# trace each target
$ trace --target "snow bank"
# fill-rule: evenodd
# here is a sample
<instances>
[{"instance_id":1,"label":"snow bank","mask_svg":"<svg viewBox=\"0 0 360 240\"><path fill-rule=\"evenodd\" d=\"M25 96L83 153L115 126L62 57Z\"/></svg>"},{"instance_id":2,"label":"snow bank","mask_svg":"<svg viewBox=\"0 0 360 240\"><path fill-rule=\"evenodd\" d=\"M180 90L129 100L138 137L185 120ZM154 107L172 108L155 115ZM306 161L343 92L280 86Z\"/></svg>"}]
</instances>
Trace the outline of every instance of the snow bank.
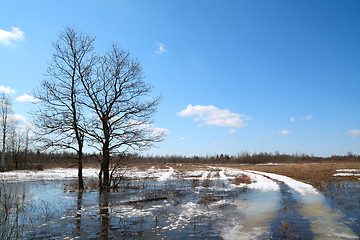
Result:
<instances>
[{"instance_id":1,"label":"snow bank","mask_svg":"<svg viewBox=\"0 0 360 240\"><path fill-rule=\"evenodd\" d=\"M309 184L304 183L285 176L280 175L276 174L263 172L255 171L248 171L253 173L262 175L278 181L284 182L286 184L291 188L302 195L311 194L317 195L319 193L314 187Z\"/></svg>"},{"instance_id":2,"label":"snow bank","mask_svg":"<svg viewBox=\"0 0 360 240\"><path fill-rule=\"evenodd\" d=\"M234 179L235 177L243 174L248 176L251 180L252 183L248 184L243 183L243 184L238 185L232 184L232 187L246 187L250 189L259 190L266 192L269 191L276 191L280 190L278 184L274 181L258 174L252 173L249 171L240 170L227 168L223 168L220 172L220 179L224 180L227 179Z\"/></svg>"},{"instance_id":3,"label":"snow bank","mask_svg":"<svg viewBox=\"0 0 360 240\"><path fill-rule=\"evenodd\" d=\"M251 173L249 172L245 172L245 174L249 176L251 178L252 182L251 184L247 185L248 188L253 189L261 190L265 192L270 191L279 191L279 189L280 189L278 184L270 179L267 178L260 175Z\"/></svg>"},{"instance_id":4,"label":"snow bank","mask_svg":"<svg viewBox=\"0 0 360 240\"><path fill-rule=\"evenodd\" d=\"M335 171L339 172L333 175L335 177L341 177L356 176L360 176L360 169L339 169Z\"/></svg>"},{"instance_id":5,"label":"snow bank","mask_svg":"<svg viewBox=\"0 0 360 240\"><path fill-rule=\"evenodd\" d=\"M75 179L78 177L78 170L75 168L57 168L55 169L49 169L41 171L17 170L19 171L1 172L0 175L0 180L14 182L23 181L52 180ZM83 170L83 178L96 178L99 170L95 168L87 168Z\"/></svg>"},{"instance_id":6,"label":"snow bank","mask_svg":"<svg viewBox=\"0 0 360 240\"><path fill-rule=\"evenodd\" d=\"M163 181L167 180L173 175L174 171L175 170L171 167L170 166L169 171L166 172L161 175L158 179L159 181Z\"/></svg>"},{"instance_id":7,"label":"snow bank","mask_svg":"<svg viewBox=\"0 0 360 240\"><path fill-rule=\"evenodd\" d=\"M335 171L340 172L360 172L360 169L338 169Z\"/></svg>"},{"instance_id":8,"label":"snow bank","mask_svg":"<svg viewBox=\"0 0 360 240\"><path fill-rule=\"evenodd\" d=\"M348 176L360 176L360 173L354 173L346 172L344 173L337 173L333 175L334 177L341 176L345 176L343 177Z\"/></svg>"}]
</instances>

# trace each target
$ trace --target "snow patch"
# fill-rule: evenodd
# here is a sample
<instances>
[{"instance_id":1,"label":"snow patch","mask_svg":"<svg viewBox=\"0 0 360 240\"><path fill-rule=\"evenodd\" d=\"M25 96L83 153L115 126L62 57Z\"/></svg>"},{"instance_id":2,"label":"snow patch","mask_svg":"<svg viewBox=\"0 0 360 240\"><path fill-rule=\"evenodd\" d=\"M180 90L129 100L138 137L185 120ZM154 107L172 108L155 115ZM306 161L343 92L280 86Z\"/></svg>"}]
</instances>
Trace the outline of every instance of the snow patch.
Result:
<instances>
[{"instance_id":1,"label":"snow patch","mask_svg":"<svg viewBox=\"0 0 360 240\"><path fill-rule=\"evenodd\" d=\"M302 195L311 194L315 195L319 194L319 193L312 185L301 182L288 177L276 174L263 172L255 171L248 171L253 173L262 175L278 181L284 182L286 184L291 188Z\"/></svg>"},{"instance_id":2,"label":"snow patch","mask_svg":"<svg viewBox=\"0 0 360 240\"><path fill-rule=\"evenodd\" d=\"M338 173L332 175L335 177L337 177L341 176L339 177L355 176L360 176L360 169L338 169L336 170Z\"/></svg>"},{"instance_id":3,"label":"snow patch","mask_svg":"<svg viewBox=\"0 0 360 240\"><path fill-rule=\"evenodd\" d=\"M170 167L168 172L163 173L162 176L161 175L158 179L159 181L163 181L167 180L173 175L174 171L175 170L171 167Z\"/></svg>"},{"instance_id":4,"label":"snow patch","mask_svg":"<svg viewBox=\"0 0 360 240\"><path fill-rule=\"evenodd\" d=\"M343 173L337 173L333 175L335 177L342 176L346 177L344 176L360 176L360 173L352 173L347 172Z\"/></svg>"},{"instance_id":5,"label":"snow patch","mask_svg":"<svg viewBox=\"0 0 360 240\"><path fill-rule=\"evenodd\" d=\"M55 180L72 179L76 179L78 176L78 170L75 168L57 168L53 169L49 169L41 171L20 170L7 172L0 172L0 180L12 182L25 181L36 181L41 180L48 181ZM83 170L83 178L96 178L99 170L95 168L87 168Z\"/></svg>"},{"instance_id":6,"label":"snow patch","mask_svg":"<svg viewBox=\"0 0 360 240\"><path fill-rule=\"evenodd\" d=\"M340 172L360 172L360 169L338 169L335 171Z\"/></svg>"}]
</instances>

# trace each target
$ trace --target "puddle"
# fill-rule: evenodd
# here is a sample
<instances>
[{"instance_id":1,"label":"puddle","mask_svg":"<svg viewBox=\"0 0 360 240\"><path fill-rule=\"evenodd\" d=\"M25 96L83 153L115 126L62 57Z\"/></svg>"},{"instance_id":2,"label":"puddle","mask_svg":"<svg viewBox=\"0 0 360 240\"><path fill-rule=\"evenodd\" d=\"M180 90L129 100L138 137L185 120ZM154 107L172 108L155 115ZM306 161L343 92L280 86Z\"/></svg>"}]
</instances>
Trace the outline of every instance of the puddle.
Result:
<instances>
[{"instance_id":1,"label":"puddle","mask_svg":"<svg viewBox=\"0 0 360 240\"><path fill-rule=\"evenodd\" d=\"M310 228L310 224L309 220L302 215L300 210L300 206L299 202L295 199L291 190L289 186L285 184L280 184L281 199L281 203L280 210L276 216L271 223L272 231L271 237L274 239L313 239L313 234Z\"/></svg>"},{"instance_id":2,"label":"puddle","mask_svg":"<svg viewBox=\"0 0 360 240\"><path fill-rule=\"evenodd\" d=\"M302 196L301 201L301 210L305 217L311 221L311 230L314 235L314 239L359 239L359 235L353 232L352 229L342 222L342 213L336 211L330 208L327 205L323 196L321 195L314 196Z\"/></svg>"},{"instance_id":3,"label":"puddle","mask_svg":"<svg viewBox=\"0 0 360 240\"><path fill-rule=\"evenodd\" d=\"M225 239L266 239L271 234L270 230L271 230L269 223L277 214L280 208L279 199L279 192L263 192L256 190L250 190L242 200L236 200L234 203L235 208L231 209L231 212L226 214L227 216L222 223L221 237Z\"/></svg>"}]
</instances>

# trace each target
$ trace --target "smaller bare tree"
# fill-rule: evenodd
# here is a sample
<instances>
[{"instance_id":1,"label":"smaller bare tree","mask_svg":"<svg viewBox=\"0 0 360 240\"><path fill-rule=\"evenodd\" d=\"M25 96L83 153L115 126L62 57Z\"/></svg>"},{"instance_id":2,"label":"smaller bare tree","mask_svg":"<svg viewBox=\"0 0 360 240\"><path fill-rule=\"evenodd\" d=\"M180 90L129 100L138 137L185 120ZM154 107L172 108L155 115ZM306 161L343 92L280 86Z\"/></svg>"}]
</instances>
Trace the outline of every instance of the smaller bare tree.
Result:
<instances>
[{"instance_id":1,"label":"smaller bare tree","mask_svg":"<svg viewBox=\"0 0 360 240\"><path fill-rule=\"evenodd\" d=\"M2 142L1 163L1 171L5 171L6 169L5 157L6 149L7 138L10 131L11 122L12 106L11 99L3 93L0 97L0 128L2 139L1 138Z\"/></svg>"}]
</instances>

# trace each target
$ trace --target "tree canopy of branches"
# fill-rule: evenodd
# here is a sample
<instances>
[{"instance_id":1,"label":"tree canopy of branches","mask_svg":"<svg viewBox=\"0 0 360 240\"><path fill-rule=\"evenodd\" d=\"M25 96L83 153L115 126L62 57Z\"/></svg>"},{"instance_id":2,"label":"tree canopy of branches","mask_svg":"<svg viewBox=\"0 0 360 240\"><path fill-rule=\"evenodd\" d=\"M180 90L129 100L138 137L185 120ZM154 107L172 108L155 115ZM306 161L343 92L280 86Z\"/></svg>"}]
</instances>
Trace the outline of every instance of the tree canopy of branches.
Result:
<instances>
[{"instance_id":1,"label":"tree canopy of branches","mask_svg":"<svg viewBox=\"0 0 360 240\"><path fill-rule=\"evenodd\" d=\"M67 27L60 35L57 42L53 43L54 51L52 60L48 68L46 79L41 82L40 88L36 91L35 96L39 99L42 106L39 111L35 113L36 117L35 125L38 131L37 134L38 140L44 143L44 148L63 149L70 149L75 151L77 155L79 189L83 189L82 164L85 130L85 120L81 103L83 78L90 74L93 63L93 44L94 38L78 32L74 28Z\"/></svg>"},{"instance_id":2,"label":"tree canopy of branches","mask_svg":"<svg viewBox=\"0 0 360 240\"><path fill-rule=\"evenodd\" d=\"M87 132L92 141L92 145L100 150L102 154L101 168L99 178L101 187L104 188L111 184L111 177L109 173L110 155L113 153L126 153L129 149L136 150L147 148L163 139L165 132L156 130L151 123L152 116L155 111L160 99L160 96L154 99L147 96L151 91L151 87L144 82L142 68L137 60L131 60L128 52L120 49L117 45L113 45L110 51L105 54L98 57L96 66L92 75L83 79L83 85L86 92L86 100L84 103L93 114L93 118L89 123Z\"/></svg>"},{"instance_id":3,"label":"tree canopy of branches","mask_svg":"<svg viewBox=\"0 0 360 240\"><path fill-rule=\"evenodd\" d=\"M38 139L43 142L45 148L66 149L71 149L77 152L78 156L79 182L79 188L83 188L82 173L82 157L85 140L89 140L88 145L99 150L101 166L99 176L99 187L105 189L111 185L111 175L109 170L111 163L111 156L115 153L118 157L131 150L143 150L162 140L166 132L153 127L152 118L161 97L153 98L148 96L151 92L152 88L144 82L142 69L138 61L130 59L129 53L120 49L117 45L113 45L110 51L102 55L94 55L94 38L78 32L72 28L67 27L54 45L55 52L51 63L48 69L48 75L35 95L40 101L43 107L37 113L36 127L38 128Z\"/></svg>"}]
</instances>

